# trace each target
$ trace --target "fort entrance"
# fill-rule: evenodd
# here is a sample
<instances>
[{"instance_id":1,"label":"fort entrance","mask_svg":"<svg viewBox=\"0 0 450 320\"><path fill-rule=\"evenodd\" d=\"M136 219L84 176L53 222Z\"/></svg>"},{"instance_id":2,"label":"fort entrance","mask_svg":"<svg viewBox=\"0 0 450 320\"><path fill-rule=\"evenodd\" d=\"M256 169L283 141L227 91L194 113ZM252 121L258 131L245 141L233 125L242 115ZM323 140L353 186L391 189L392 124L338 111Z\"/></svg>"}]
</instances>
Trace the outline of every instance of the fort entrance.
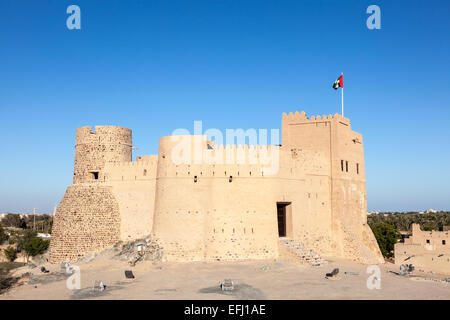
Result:
<instances>
[{"instance_id":1,"label":"fort entrance","mask_svg":"<svg viewBox=\"0 0 450 320\"><path fill-rule=\"evenodd\" d=\"M277 211L278 231L279 237L285 237L290 236L290 228L287 226L291 227L290 211L291 213L291 203L289 202L277 202Z\"/></svg>"}]
</instances>

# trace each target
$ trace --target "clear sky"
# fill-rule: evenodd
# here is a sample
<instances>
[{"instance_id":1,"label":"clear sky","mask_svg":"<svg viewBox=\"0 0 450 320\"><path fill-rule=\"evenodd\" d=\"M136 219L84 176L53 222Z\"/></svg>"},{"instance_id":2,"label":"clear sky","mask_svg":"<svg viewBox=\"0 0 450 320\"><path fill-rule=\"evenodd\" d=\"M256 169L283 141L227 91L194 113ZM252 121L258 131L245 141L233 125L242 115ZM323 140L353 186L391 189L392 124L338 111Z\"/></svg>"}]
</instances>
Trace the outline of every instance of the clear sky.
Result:
<instances>
[{"instance_id":1,"label":"clear sky","mask_svg":"<svg viewBox=\"0 0 450 320\"><path fill-rule=\"evenodd\" d=\"M450 210L450 1L344 1L184 0L100 1L64 0L42 1L0 0L0 212L31 212L35 206L39 212L51 212L63 197L66 187L72 183L75 131L77 127L88 125L118 125L132 128L136 155L157 154L159 136L170 135L175 128L193 129L193 120L203 120L203 128L281 128L281 112L304 110L309 116L340 112L340 92L332 89L332 82L344 71L345 115L350 118L353 129L363 134L365 151L368 210L421 210L430 208ZM81 30L70 30L66 27L67 7L76 3L81 9ZM368 30L366 8L373 3L381 7L381 30Z\"/></svg>"}]
</instances>

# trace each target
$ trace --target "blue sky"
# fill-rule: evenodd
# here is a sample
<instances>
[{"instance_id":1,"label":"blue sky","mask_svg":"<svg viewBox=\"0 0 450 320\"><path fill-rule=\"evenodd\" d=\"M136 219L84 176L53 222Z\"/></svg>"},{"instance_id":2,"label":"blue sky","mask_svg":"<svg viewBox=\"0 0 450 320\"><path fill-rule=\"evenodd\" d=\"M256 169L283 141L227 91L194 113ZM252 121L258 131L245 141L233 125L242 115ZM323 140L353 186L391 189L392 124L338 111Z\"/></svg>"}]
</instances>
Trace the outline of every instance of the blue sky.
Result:
<instances>
[{"instance_id":1,"label":"blue sky","mask_svg":"<svg viewBox=\"0 0 450 320\"><path fill-rule=\"evenodd\" d=\"M368 210L418 210L432 208L450 211L450 93L449 87L450 67L450 1L338 1L186 0L106 1L56 0L38 1L0 0L0 6L0 175L0 212L30 212L35 206L39 212L49 212L62 199L66 187L72 183L75 130L79 126L109 124L132 128L136 155L157 153L159 137L170 134L176 128L193 129L193 120L203 120L203 128L281 128L281 112L303 110L309 115L336 113L340 111L340 93L330 87L341 71L345 79L345 115L350 118L353 129L364 135ZM381 30L368 30L366 9L371 3L381 7ZM66 7L76 3L81 9L81 30L68 30Z\"/></svg>"}]
</instances>

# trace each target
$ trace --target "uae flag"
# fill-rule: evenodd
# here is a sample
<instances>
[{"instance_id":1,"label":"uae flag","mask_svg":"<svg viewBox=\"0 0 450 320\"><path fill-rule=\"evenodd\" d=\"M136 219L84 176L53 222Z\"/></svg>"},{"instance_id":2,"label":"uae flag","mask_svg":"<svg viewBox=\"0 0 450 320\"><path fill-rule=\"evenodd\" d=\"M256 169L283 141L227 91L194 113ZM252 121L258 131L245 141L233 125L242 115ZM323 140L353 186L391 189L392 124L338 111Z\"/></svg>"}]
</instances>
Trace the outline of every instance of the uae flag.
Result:
<instances>
[{"instance_id":1,"label":"uae flag","mask_svg":"<svg viewBox=\"0 0 450 320\"><path fill-rule=\"evenodd\" d=\"M340 75L338 79L334 82L333 87L333 89L337 90L339 87L343 88L343 75Z\"/></svg>"}]
</instances>

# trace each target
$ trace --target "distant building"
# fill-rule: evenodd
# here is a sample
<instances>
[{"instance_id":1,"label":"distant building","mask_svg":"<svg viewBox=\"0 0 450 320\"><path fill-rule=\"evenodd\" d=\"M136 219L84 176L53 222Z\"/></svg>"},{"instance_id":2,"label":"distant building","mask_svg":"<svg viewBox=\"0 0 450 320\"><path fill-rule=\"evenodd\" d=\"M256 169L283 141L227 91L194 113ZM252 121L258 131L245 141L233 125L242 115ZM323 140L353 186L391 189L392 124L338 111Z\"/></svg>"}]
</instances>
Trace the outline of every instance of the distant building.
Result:
<instances>
[{"instance_id":1,"label":"distant building","mask_svg":"<svg viewBox=\"0 0 450 320\"><path fill-rule=\"evenodd\" d=\"M433 209L429 209L424 212L426 213L428 214L429 213L436 213L437 211Z\"/></svg>"},{"instance_id":2,"label":"distant building","mask_svg":"<svg viewBox=\"0 0 450 320\"><path fill-rule=\"evenodd\" d=\"M45 240L49 240L51 239L51 235L47 233L38 233L37 236L42 239Z\"/></svg>"},{"instance_id":3,"label":"distant building","mask_svg":"<svg viewBox=\"0 0 450 320\"><path fill-rule=\"evenodd\" d=\"M448 231L449 226L445 226L447 227L445 231L422 231L419 224L412 224L412 235L407 238L405 236L400 243L395 244L395 264L399 265L404 264L413 264L416 269L421 269L425 271L432 271L446 274L450 273L450 231Z\"/></svg>"}]
</instances>

